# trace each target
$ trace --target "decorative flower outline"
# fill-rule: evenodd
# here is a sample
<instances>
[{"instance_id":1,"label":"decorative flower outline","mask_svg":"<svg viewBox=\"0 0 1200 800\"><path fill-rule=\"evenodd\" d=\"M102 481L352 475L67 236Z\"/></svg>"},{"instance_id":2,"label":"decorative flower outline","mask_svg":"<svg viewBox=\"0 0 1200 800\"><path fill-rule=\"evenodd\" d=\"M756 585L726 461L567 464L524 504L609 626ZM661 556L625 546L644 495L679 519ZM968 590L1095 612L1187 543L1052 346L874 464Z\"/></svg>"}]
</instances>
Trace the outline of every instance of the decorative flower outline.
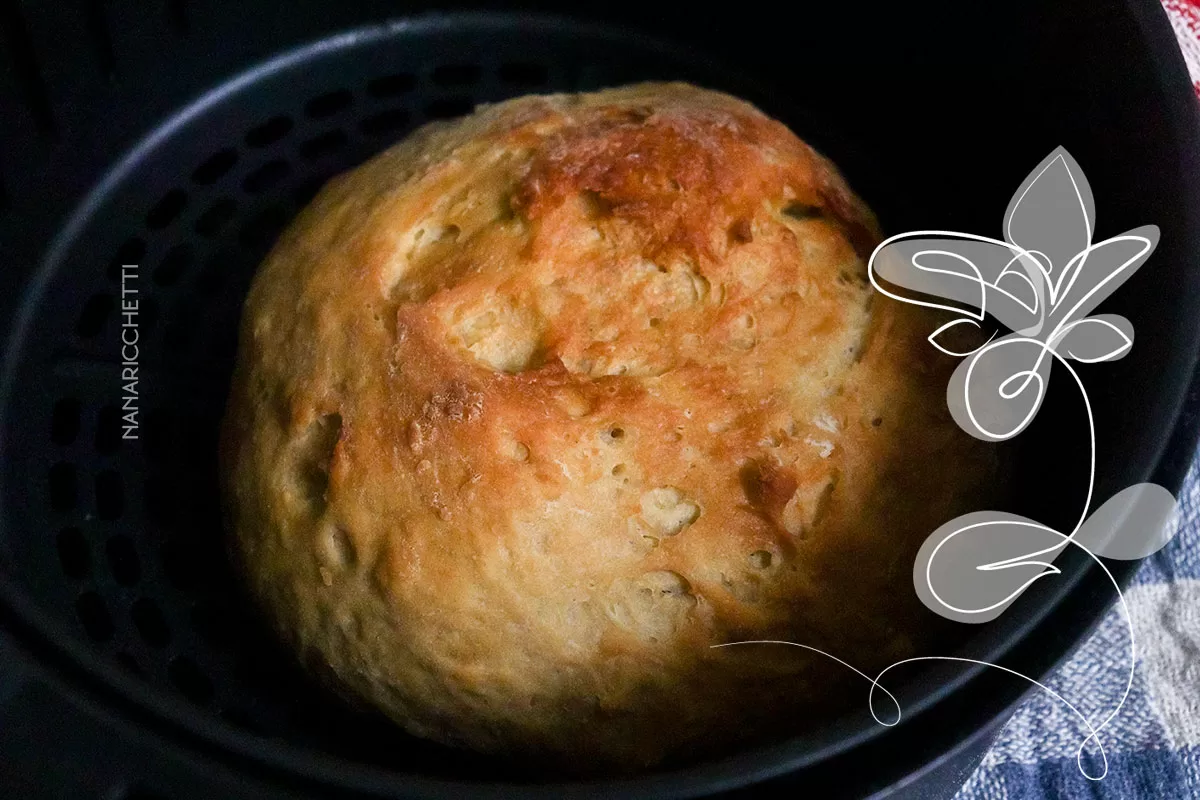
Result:
<instances>
[{"instance_id":1,"label":"decorative flower outline","mask_svg":"<svg viewBox=\"0 0 1200 800\"><path fill-rule=\"evenodd\" d=\"M877 247L868 262L868 277L879 292L903 302L952 312L960 315L933 331L928 340L943 353L963 358L947 386L947 405L961 429L985 441L1006 441L1026 429L1044 400L1052 362L1058 360L1077 384L1085 405L1089 436L1089 473L1086 500L1074 529L1066 536L1033 521L1002 512L973 512L944 524L928 538L914 568L914 583L923 601L935 612L963 622L984 622L995 618L1036 580L1059 571L1049 562L1074 540L1095 554L1127 559L1146 557L1166 543L1159 531L1177 506L1173 495L1150 483L1127 488L1089 516L1095 481L1095 422L1087 392L1071 362L1095 363L1120 359L1133 347L1133 326L1126 318L1111 314L1086 316L1140 267L1157 246L1159 229L1151 224L1093 244L1094 202L1088 181L1066 149L1059 146L1036 167L1015 192L1003 219L1004 240L946 231L919 231L892 236ZM948 331L964 325L979 331L988 313L1015 332L962 352L942 343ZM959 599L949 600L939 586L956 585ZM892 290L885 283L920 294L909 296ZM928 300L922 296L955 301L959 306Z\"/></svg>"},{"instance_id":2,"label":"decorative flower outline","mask_svg":"<svg viewBox=\"0 0 1200 800\"><path fill-rule=\"evenodd\" d=\"M804 644L773 640L717 644L783 644L818 653L849 668L871 683L867 706L877 723L891 728L902 716L897 698L879 683L885 674L908 663L946 661L991 667L1027 681L1063 704L1089 732L1077 748L1077 766L1086 779L1097 782L1107 776L1108 764L1100 733L1122 709L1132 687L1137 648L1127 603L1115 578L1099 556L1134 561L1158 551L1177 530L1178 503L1169 490L1151 483L1137 484L1119 492L1089 515L1095 480L1095 421L1085 387L1070 362L1097 363L1122 358L1134 344L1132 323L1117 315L1086 316L1143 265L1158 243L1159 229L1151 224L1094 244L1094 202L1089 183L1070 154L1059 146L1033 170L1014 194L1004 216L1004 240L942 230L917 231L890 237L874 250L867 267L874 289L896 300L960 315L931 332L928 341L944 353L963 358L947 386L947 404L956 421L967 433L986 441L1005 441L1025 429L1040 409L1053 360L1060 362L1075 381L1085 404L1089 436L1089 476L1086 502L1070 535L1014 514L995 511L970 512L942 525L927 538L914 564L914 586L925 605L944 617L973 624L995 619L1037 579L1060 573L1051 562L1067 546L1077 546L1103 570L1114 587L1129 635L1129 666L1123 694L1107 716L1096 723L1047 685L1002 665L952 656L920 656L894 662L872 678L834 655ZM938 341L963 324L979 331L988 314L1015 332L961 352ZM1094 742L1103 765L1099 774L1090 774L1082 759L1089 742ZM972 605L957 606L938 592L937 583L957 586ZM877 690L895 705L895 719L884 720L876 710ZM915 293L909 297L889 290L879 279ZM955 301L961 306L923 300L923 296Z\"/></svg>"},{"instance_id":3,"label":"decorative flower outline","mask_svg":"<svg viewBox=\"0 0 1200 800\"><path fill-rule=\"evenodd\" d=\"M990 441L1004 441L1021 432L1032 420L1043 400L1051 360L1095 363L1119 359L1133 347L1133 326L1117 315L1086 316L1136 271L1158 245L1158 228L1150 224L1093 244L1094 204L1089 184L1068 152L1060 146L1021 183L1004 216L1005 240L948 231L917 231L890 237L875 249L867 266L872 285L882 294L907 303L948 311L960 315L933 331L928 340L943 353L966 358L952 380L948 399L961 427L973 436ZM988 313L1015 333L964 352L939 342L949 330L965 325L979 330ZM1002 377L996 392L971 395L977 369L1003 352L998 362L1021 369ZM953 305L900 294L886 284L960 303ZM998 429L990 426L1003 420L1011 423ZM957 390L964 390L956 408Z\"/></svg>"}]
</instances>

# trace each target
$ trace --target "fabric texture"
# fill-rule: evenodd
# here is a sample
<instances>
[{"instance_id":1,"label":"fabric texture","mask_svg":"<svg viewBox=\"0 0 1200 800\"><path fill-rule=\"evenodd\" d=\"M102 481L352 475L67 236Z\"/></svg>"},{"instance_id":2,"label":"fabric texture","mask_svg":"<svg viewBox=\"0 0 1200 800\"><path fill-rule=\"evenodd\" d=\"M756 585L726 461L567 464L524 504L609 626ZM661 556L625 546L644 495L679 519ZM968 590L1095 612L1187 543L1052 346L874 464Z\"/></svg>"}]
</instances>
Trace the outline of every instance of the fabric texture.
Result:
<instances>
[{"instance_id":1,"label":"fabric texture","mask_svg":"<svg viewBox=\"0 0 1200 800\"><path fill-rule=\"evenodd\" d=\"M1107 760L1107 772L1102 780L1089 780L1081 771L1075 756L1089 732L1077 715L1047 693L1036 689L1013 716L955 800L1052 800L1149 798L1171 800L1200 797L1200 457L1192 465L1180 493L1179 532L1163 550L1143 561L1125 595L1136 646L1135 675L1122 709L1099 734ZM1128 678L1129 630L1119 605L1111 610L1095 633L1046 685L1074 706L1095 725L1111 713L1125 691ZM1200 91L1200 0L1163 0L1198 95ZM1082 762L1092 775L1102 774L1104 763L1090 744Z\"/></svg>"}]
</instances>

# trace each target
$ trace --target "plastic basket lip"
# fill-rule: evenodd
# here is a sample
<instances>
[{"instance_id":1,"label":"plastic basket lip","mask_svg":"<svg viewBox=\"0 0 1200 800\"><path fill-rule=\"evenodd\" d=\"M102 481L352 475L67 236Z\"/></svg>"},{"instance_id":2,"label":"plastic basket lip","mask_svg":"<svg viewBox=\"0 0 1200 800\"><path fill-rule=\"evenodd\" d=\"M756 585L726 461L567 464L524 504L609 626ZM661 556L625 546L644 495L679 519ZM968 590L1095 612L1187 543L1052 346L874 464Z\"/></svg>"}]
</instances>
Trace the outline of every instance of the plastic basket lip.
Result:
<instances>
[{"instance_id":1,"label":"plastic basket lip","mask_svg":"<svg viewBox=\"0 0 1200 800\"><path fill-rule=\"evenodd\" d=\"M38 652L62 662L61 672L104 698L116 700L177 741L199 744L213 752L227 753L284 774L373 793L403 792L409 796L442 797L470 793L476 796L573 796L676 797L731 789L810 766L873 740L887 730L879 726L837 723L816 733L703 765L633 779L589 784L491 784L433 779L367 766L282 742L266 742L166 694L147 690L144 684L118 670L37 606L34 600L0 573L0 604L18 632ZM485 23L488 27L528 25L527 15L473 13L440 15L362 27L297 47L249 69L189 104L138 143L105 176L76 209L49 248L31 283L5 348L8 353L18 352L39 294L102 199L162 141L222 99L259 80L328 51L347 49L406 31L453 29L458 31ZM1044 622L1083 578L1087 570L1077 570L1058 582L1034 614L1011 614L1012 623L977 657L992 661ZM967 667L952 681L906 705L906 715L915 716L960 690L985 668ZM1163 30L1146 30L1162 82L1176 81L1179 65L1162 56ZM1197 420L1184 421L1186 394L1181 391L1174 413L1173 433L1194 443ZM544 24L600 35L626 35L609 25L596 25L546 17ZM12 391L16 358L6 357L0 388L0 413ZM1156 452L1144 455L1145 480L1151 478L1172 438L1164 432ZM1194 372L1198 353L1193 346L1191 363ZM1181 125L1196 123L1194 118L1175 121ZM1191 400L1191 411L1200 405L1200 400ZM627 34L650 42L643 34ZM1122 576L1128 581L1132 567Z\"/></svg>"}]
</instances>

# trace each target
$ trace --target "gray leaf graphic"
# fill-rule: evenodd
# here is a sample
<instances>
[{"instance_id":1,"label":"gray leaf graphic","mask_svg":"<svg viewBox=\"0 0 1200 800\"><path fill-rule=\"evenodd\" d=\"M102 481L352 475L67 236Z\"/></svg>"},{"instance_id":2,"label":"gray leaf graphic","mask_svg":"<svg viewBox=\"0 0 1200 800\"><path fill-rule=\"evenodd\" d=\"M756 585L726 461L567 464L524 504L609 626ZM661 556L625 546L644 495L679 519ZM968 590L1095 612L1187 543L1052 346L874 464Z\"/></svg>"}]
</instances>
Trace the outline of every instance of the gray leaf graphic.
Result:
<instances>
[{"instance_id":1,"label":"gray leaf graphic","mask_svg":"<svg viewBox=\"0 0 1200 800\"><path fill-rule=\"evenodd\" d=\"M993 299L994 306L1003 298L1016 303L1031 315L1038 315L1044 309L1048 299L1045 295L1045 286L1039 274L1035 274L1031 277L1026 269L1010 267L997 278L993 287L1000 296ZM1024 262L1019 260L1014 266L1022 267Z\"/></svg>"},{"instance_id":2,"label":"gray leaf graphic","mask_svg":"<svg viewBox=\"0 0 1200 800\"><path fill-rule=\"evenodd\" d=\"M1151 483L1132 485L1114 495L1088 518L1075 537L1076 541L1098 555L1117 560L1137 560L1153 554L1166 545L1178 530L1178 504L1174 496L1164 487Z\"/></svg>"},{"instance_id":3,"label":"gray leaf graphic","mask_svg":"<svg viewBox=\"0 0 1200 800\"><path fill-rule=\"evenodd\" d=\"M1031 422L1040 407L1046 391L1053 359L1041 342L1016 334L1011 334L989 344L975 355L961 362L952 375L947 387L947 404L953 418L964 431L983 441L1002 441L1017 435Z\"/></svg>"},{"instance_id":4,"label":"gray leaf graphic","mask_svg":"<svg viewBox=\"0 0 1200 800\"><path fill-rule=\"evenodd\" d=\"M1004 241L945 231L919 231L890 238L873 253L867 268L873 285L886 295L910 303L964 314L934 331L928 340L944 352L963 357L947 386L947 405L958 426L985 442L1009 439L1024 430L1039 411L1056 357L1079 380L1069 361L1092 363L1122 358L1133 346L1133 324L1118 315L1087 316L1138 269L1158 244L1159 230L1151 224L1092 245L1095 211L1091 189L1074 159L1060 146L1032 171L1011 199L1004 220ZM1059 572L1052 563L1058 552L1074 543L1106 558L1137 559L1158 551L1178 527L1171 522L1178 504L1168 491L1154 484L1141 484L1120 492L1082 522L1071 539L1034 521L1003 512L989 511L964 515L938 528L924 543L914 566L914 585L923 602L936 613L957 621L979 623L994 619L1034 581ZM983 344L955 345L965 328L976 327L989 313L1015 333Z\"/></svg>"},{"instance_id":5,"label":"gray leaf graphic","mask_svg":"<svg viewBox=\"0 0 1200 800\"><path fill-rule=\"evenodd\" d=\"M1084 317L1132 276L1156 248L1159 238L1159 229L1153 225L1146 225L1095 244L1072 260L1063 274L1064 282L1060 284L1050 317L1051 326L1059 328Z\"/></svg>"},{"instance_id":6,"label":"gray leaf graphic","mask_svg":"<svg viewBox=\"0 0 1200 800\"><path fill-rule=\"evenodd\" d=\"M1057 282L1071 259L1091 245L1095 219L1094 199L1090 187L1081 169L1064 147L1058 147L1029 174L1014 194L1005 213L1003 231L1006 240L1029 252L1041 264L1052 284Z\"/></svg>"},{"instance_id":7,"label":"gray leaf graphic","mask_svg":"<svg viewBox=\"0 0 1200 800\"><path fill-rule=\"evenodd\" d=\"M997 618L1033 581L1060 572L1051 562L1067 544L1067 538L1044 525L1014 514L992 510L965 514L939 527L924 541L914 564L914 587L923 603L941 616L961 622L982 623ZM1131 486L1113 496L1087 519L1073 539L1099 557L1134 561L1159 551L1178 531L1178 502L1168 490L1151 482Z\"/></svg>"},{"instance_id":8,"label":"gray leaf graphic","mask_svg":"<svg viewBox=\"0 0 1200 800\"><path fill-rule=\"evenodd\" d=\"M1048 562L1063 545L1064 537L1043 525L1018 515L993 510L963 515L939 527L924 542L914 564L914 588L926 606L943 617L961 622L982 623L996 619L1034 580L1060 572Z\"/></svg>"},{"instance_id":9,"label":"gray leaf graphic","mask_svg":"<svg viewBox=\"0 0 1200 800\"><path fill-rule=\"evenodd\" d=\"M1066 326L1051 344L1059 355L1084 363L1095 363L1120 359L1130 351L1133 343L1133 327L1130 321L1118 315L1098 315L1073 322Z\"/></svg>"}]
</instances>

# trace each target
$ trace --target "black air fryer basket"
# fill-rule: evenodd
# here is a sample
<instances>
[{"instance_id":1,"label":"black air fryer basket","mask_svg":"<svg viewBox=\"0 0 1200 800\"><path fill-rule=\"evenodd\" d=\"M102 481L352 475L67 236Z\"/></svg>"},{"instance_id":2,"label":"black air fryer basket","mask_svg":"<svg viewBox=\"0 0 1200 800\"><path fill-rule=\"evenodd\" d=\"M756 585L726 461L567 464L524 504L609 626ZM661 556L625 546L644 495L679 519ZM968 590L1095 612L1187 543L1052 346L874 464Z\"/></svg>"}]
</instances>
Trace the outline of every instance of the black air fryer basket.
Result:
<instances>
[{"instance_id":1,"label":"black air fryer basket","mask_svg":"<svg viewBox=\"0 0 1200 800\"><path fill-rule=\"evenodd\" d=\"M0 795L17 798L550 797L679 797L715 794L950 797L1027 688L1010 676L977 668L897 671L891 684L905 711L901 725L883 729L863 704L829 727L714 761L618 782L560 785L501 763L409 738L392 725L324 697L264 634L228 569L217 496L216 428L227 392L241 302L256 267L279 232L329 177L361 162L428 120L463 115L476 104L534 92L583 90L649 79L682 79L743 95L835 160L890 233L934 227L996 236L1010 191L1054 147L1064 144L1087 172L1096 194L1100 237L1152 222L1162 229L1161 245L1146 266L1103 308L1132 319L1139 337L1130 357L1083 372L1098 416L1098 500L1133 482L1152 480L1176 489L1194 450L1198 406L1194 376L1200 343L1200 119L1168 22L1155 1L936 5L744 4L671 9L621 2L457 8L382 3L258 3L0 0L0 320L5 321L0 438ZM1062 579L1040 582L999 621L975 628L960 655L993 660L1038 677L1080 642L1114 598L1103 574L1064 555ZM1049 524L1079 512L1049 499L1080 494L1079 398L1055 391L1017 453L1016 503ZM122 286L138 289L137 440L124 439L128 366L122 363Z\"/></svg>"}]
</instances>

